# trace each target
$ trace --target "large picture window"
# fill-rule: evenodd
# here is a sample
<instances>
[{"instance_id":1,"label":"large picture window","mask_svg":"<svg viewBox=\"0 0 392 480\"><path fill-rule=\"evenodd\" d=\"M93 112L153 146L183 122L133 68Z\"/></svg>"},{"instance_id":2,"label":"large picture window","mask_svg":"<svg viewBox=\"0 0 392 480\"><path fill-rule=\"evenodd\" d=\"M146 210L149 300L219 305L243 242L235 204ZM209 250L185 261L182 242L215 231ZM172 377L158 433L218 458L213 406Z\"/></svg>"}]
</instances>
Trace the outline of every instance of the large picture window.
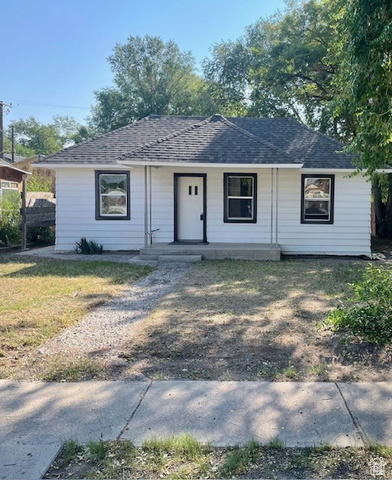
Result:
<instances>
[{"instance_id":1,"label":"large picture window","mask_svg":"<svg viewBox=\"0 0 392 480\"><path fill-rule=\"evenodd\" d=\"M120 172L96 171L96 220L112 220L110 219L125 220L130 219L130 177L129 172Z\"/></svg>"},{"instance_id":2,"label":"large picture window","mask_svg":"<svg viewBox=\"0 0 392 480\"><path fill-rule=\"evenodd\" d=\"M257 174L250 174L224 173L224 223L256 223L257 219L256 211L257 200L256 196L257 188Z\"/></svg>"},{"instance_id":3,"label":"large picture window","mask_svg":"<svg viewBox=\"0 0 392 480\"><path fill-rule=\"evenodd\" d=\"M328 224L333 224L334 196L334 175L302 175L301 212L301 223Z\"/></svg>"}]
</instances>

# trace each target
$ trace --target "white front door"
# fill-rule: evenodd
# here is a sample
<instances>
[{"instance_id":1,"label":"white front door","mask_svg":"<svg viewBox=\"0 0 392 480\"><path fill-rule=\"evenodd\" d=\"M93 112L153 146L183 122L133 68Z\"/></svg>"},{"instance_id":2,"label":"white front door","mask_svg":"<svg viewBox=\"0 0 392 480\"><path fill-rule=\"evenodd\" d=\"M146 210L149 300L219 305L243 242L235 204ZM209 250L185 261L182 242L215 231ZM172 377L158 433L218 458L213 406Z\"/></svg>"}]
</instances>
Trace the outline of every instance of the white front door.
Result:
<instances>
[{"instance_id":1,"label":"white front door","mask_svg":"<svg viewBox=\"0 0 392 480\"><path fill-rule=\"evenodd\" d=\"M203 177L194 176L179 176L177 179L177 235L179 241L203 241L203 203L204 205Z\"/></svg>"}]
</instances>

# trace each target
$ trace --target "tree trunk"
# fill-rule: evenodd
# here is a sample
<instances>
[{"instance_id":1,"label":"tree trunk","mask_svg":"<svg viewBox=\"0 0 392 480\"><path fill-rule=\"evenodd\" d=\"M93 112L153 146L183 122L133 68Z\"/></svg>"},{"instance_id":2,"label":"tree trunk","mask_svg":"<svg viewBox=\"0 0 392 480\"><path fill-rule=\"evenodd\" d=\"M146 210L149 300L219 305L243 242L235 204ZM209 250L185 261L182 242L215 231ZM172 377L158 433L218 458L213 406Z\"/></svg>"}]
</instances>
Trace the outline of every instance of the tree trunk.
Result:
<instances>
[{"instance_id":1,"label":"tree trunk","mask_svg":"<svg viewBox=\"0 0 392 480\"><path fill-rule=\"evenodd\" d=\"M384 220L383 216L382 193L382 189L380 183L380 179L376 176L373 181L373 201L375 206L376 228L376 232L378 236L384 236Z\"/></svg>"},{"instance_id":2,"label":"tree trunk","mask_svg":"<svg viewBox=\"0 0 392 480\"><path fill-rule=\"evenodd\" d=\"M385 236L389 238L392 238L392 174L388 174L388 195L386 204L385 219Z\"/></svg>"}]
</instances>

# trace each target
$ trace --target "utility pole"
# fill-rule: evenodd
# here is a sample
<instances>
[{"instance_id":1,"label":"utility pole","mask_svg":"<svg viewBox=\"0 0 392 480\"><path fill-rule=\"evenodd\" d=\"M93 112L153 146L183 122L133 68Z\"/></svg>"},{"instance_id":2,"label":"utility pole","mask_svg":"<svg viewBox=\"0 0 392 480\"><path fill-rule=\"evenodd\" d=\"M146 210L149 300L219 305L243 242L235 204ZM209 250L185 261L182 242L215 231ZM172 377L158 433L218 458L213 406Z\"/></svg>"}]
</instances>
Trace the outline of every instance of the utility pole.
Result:
<instances>
[{"instance_id":1,"label":"utility pole","mask_svg":"<svg viewBox=\"0 0 392 480\"><path fill-rule=\"evenodd\" d=\"M16 162L15 161L15 141L14 130L14 126L12 126L11 129L11 153L12 163Z\"/></svg>"},{"instance_id":2,"label":"utility pole","mask_svg":"<svg viewBox=\"0 0 392 480\"><path fill-rule=\"evenodd\" d=\"M4 102L0 100L0 158L3 158L4 150L4 136L3 119L3 110L4 106L11 108L12 107L11 103L10 105L5 104Z\"/></svg>"}]
</instances>

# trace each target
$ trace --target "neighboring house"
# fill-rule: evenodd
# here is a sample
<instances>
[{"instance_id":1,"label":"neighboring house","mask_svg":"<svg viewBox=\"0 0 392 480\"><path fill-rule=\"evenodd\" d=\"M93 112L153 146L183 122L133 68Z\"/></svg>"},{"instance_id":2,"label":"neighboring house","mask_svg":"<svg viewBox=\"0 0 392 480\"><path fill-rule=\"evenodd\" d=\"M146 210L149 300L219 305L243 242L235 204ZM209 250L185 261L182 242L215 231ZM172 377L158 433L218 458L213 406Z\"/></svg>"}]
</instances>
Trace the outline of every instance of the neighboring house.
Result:
<instances>
[{"instance_id":1,"label":"neighboring house","mask_svg":"<svg viewBox=\"0 0 392 480\"><path fill-rule=\"evenodd\" d=\"M150 116L133 124L39 160L37 167L54 169L56 173L57 210L56 215L56 251L70 251L82 236L97 241L108 250L128 250L145 248L154 230L154 244L210 243L199 247L211 248L211 244L220 243L227 244L227 257L234 245L254 246L256 250L263 245L279 246L283 254L370 255L370 183L361 174L350 176L354 172L353 157L339 152L343 146L289 118L225 118L220 115L210 117Z\"/></svg>"},{"instance_id":2,"label":"neighboring house","mask_svg":"<svg viewBox=\"0 0 392 480\"><path fill-rule=\"evenodd\" d=\"M24 176L28 174L28 173L16 167L11 163L5 160L0 158L0 198L9 192L22 192L22 181Z\"/></svg>"}]
</instances>

